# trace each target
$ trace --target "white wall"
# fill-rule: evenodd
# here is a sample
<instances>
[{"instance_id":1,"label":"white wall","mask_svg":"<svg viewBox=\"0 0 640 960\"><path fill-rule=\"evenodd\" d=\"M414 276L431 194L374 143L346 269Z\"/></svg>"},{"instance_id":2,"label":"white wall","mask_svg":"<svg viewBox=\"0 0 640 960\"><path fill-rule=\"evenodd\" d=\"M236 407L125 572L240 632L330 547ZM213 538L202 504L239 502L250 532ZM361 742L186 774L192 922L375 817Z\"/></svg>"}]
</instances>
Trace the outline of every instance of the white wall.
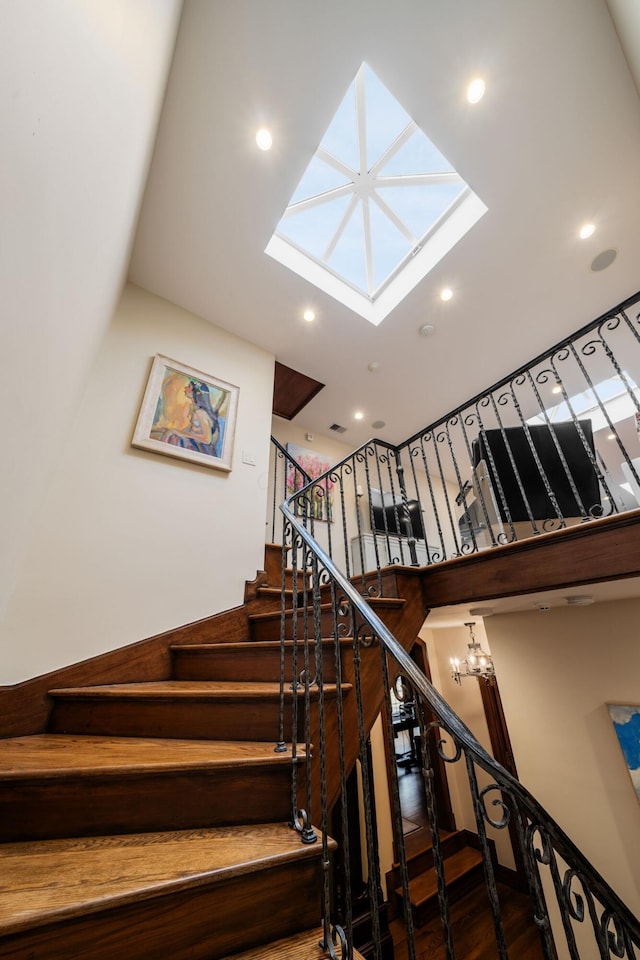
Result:
<instances>
[{"instance_id":1,"label":"white wall","mask_svg":"<svg viewBox=\"0 0 640 960\"><path fill-rule=\"evenodd\" d=\"M2 626L2 683L16 682L242 603L245 579L252 579L264 563L264 523L274 360L273 356L146 292L129 285L123 295L58 458L58 468L49 482L42 507L34 516L37 529ZM240 387L232 472L226 473L132 448L130 441L154 353L161 353ZM256 456L256 467L242 463L243 450Z\"/></svg>"},{"instance_id":2,"label":"white wall","mask_svg":"<svg viewBox=\"0 0 640 960\"><path fill-rule=\"evenodd\" d=\"M531 791L637 915L640 911L640 809L607 712L607 702L640 704L640 646L638 639L640 600L625 600L578 608L554 608L546 612L537 611L497 615L485 621L520 780Z\"/></svg>"},{"instance_id":3,"label":"white wall","mask_svg":"<svg viewBox=\"0 0 640 960\"><path fill-rule=\"evenodd\" d=\"M5 0L0 4L0 124L2 171L0 178L0 284L1 295L0 352L4 360L0 392L2 408L4 454L0 460L0 618L10 595L34 531L35 517L71 415L120 294L154 140L182 4L178 0Z\"/></svg>"}]
</instances>

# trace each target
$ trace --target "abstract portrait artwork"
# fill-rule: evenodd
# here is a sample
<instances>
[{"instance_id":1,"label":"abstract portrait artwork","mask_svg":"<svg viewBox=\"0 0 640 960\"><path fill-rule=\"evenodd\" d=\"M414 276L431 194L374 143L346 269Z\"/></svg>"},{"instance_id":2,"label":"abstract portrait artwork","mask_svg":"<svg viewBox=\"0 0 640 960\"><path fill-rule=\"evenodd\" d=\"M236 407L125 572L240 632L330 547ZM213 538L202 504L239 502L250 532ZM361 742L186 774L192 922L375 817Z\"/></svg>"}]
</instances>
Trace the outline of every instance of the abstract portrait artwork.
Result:
<instances>
[{"instance_id":1,"label":"abstract portrait artwork","mask_svg":"<svg viewBox=\"0 0 640 960\"><path fill-rule=\"evenodd\" d=\"M239 388L222 380L157 354L153 362L132 441L132 446L230 472Z\"/></svg>"},{"instance_id":2,"label":"abstract portrait artwork","mask_svg":"<svg viewBox=\"0 0 640 960\"><path fill-rule=\"evenodd\" d=\"M640 802L640 705L607 704L609 712L636 795Z\"/></svg>"},{"instance_id":3,"label":"abstract portrait artwork","mask_svg":"<svg viewBox=\"0 0 640 960\"><path fill-rule=\"evenodd\" d=\"M323 455L292 443L287 443L287 452L304 473L299 472L293 465L289 465L287 472L287 497L306 486L305 474L312 480L316 479L329 470L332 465L331 459ZM333 482L329 477L310 489L309 497L307 501L311 517L316 520L331 522L333 513ZM300 504L295 504L294 508L297 515L301 515L303 511Z\"/></svg>"}]
</instances>

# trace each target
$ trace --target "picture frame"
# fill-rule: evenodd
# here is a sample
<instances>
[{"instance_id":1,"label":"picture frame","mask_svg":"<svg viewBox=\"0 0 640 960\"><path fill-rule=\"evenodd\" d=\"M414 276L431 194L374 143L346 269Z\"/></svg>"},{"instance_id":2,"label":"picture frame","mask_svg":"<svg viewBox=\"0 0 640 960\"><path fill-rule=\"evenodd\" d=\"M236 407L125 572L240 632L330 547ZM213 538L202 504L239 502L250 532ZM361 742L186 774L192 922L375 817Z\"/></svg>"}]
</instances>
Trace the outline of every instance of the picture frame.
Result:
<instances>
[{"instance_id":1,"label":"picture frame","mask_svg":"<svg viewBox=\"0 0 640 960\"><path fill-rule=\"evenodd\" d=\"M329 457L293 443L288 442L286 446L287 452L292 460L313 480L330 470L333 463ZM309 505L310 513L314 520L329 523L333 522L333 482L328 478L320 485L314 486L311 491ZM302 482L299 473L290 465L287 472L286 492L288 497L292 495L302 488ZM302 515L302 510L299 503L294 503L294 509L297 516Z\"/></svg>"},{"instance_id":2,"label":"picture frame","mask_svg":"<svg viewBox=\"0 0 640 960\"><path fill-rule=\"evenodd\" d=\"M132 446L145 450L227 472L231 471L239 392L238 387L212 375L157 353L154 358L132 439Z\"/></svg>"},{"instance_id":3,"label":"picture frame","mask_svg":"<svg viewBox=\"0 0 640 960\"><path fill-rule=\"evenodd\" d=\"M638 800L640 803L640 704L606 703L609 713L628 772Z\"/></svg>"}]
</instances>

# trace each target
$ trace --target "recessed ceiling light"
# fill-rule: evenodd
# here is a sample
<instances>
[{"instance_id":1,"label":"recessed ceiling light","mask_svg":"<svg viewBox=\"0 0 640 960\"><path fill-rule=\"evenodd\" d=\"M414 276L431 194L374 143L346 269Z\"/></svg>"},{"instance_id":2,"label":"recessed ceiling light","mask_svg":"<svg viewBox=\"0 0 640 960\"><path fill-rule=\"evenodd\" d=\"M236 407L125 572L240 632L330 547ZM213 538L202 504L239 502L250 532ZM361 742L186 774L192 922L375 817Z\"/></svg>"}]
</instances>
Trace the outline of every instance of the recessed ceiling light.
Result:
<instances>
[{"instance_id":1,"label":"recessed ceiling light","mask_svg":"<svg viewBox=\"0 0 640 960\"><path fill-rule=\"evenodd\" d=\"M308 322L313 322L315 318L315 312L311 309L306 309L303 314L303 319Z\"/></svg>"},{"instance_id":2,"label":"recessed ceiling light","mask_svg":"<svg viewBox=\"0 0 640 960\"><path fill-rule=\"evenodd\" d=\"M354 414L354 419L358 420L362 420L364 417L364 413L361 411L356 411Z\"/></svg>"},{"instance_id":3,"label":"recessed ceiling light","mask_svg":"<svg viewBox=\"0 0 640 960\"><path fill-rule=\"evenodd\" d=\"M586 223L579 229L579 235L580 239L587 239L592 236L595 231L595 225L592 223Z\"/></svg>"},{"instance_id":4,"label":"recessed ceiling light","mask_svg":"<svg viewBox=\"0 0 640 960\"><path fill-rule=\"evenodd\" d=\"M443 288L440 293L440 299L445 302L451 300L453 296L453 291L449 288Z\"/></svg>"},{"instance_id":5,"label":"recessed ceiling light","mask_svg":"<svg viewBox=\"0 0 640 960\"><path fill-rule=\"evenodd\" d=\"M485 83L483 79L477 76L468 86L467 91L467 99L469 103L474 104L479 102L482 98L485 92Z\"/></svg>"},{"instance_id":6,"label":"recessed ceiling light","mask_svg":"<svg viewBox=\"0 0 640 960\"><path fill-rule=\"evenodd\" d=\"M614 440L616 439L616 435L615 433L611 433L607 435L607 439L610 440Z\"/></svg>"},{"instance_id":7,"label":"recessed ceiling light","mask_svg":"<svg viewBox=\"0 0 640 960\"><path fill-rule=\"evenodd\" d=\"M380 367L380 362L378 361L372 361L368 364L367 368L369 372L373 373L377 371Z\"/></svg>"},{"instance_id":8,"label":"recessed ceiling light","mask_svg":"<svg viewBox=\"0 0 640 960\"><path fill-rule=\"evenodd\" d=\"M270 132L267 128L260 128L256 133L256 143L261 150L266 151L270 149L272 145L272 136Z\"/></svg>"},{"instance_id":9,"label":"recessed ceiling light","mask_svg":"<svg viewBox=\"0 0 640 960\"><path fill-rule=\"evenodd\" d=\"M432 335L435 331L435 327L431 324L423 324L419 329L419 334L424 337L428 337Z\"/></svg>"},{"instance_id":10,"label":"recessed ceiling light","mask_svg":"<svg viewBox=\"0 0 640 960\"><path fill-rule=\"evenodd\" d=\"M552 389L552 393L555 394L559 394L562 392L562 388L560 386L556 386Z\"/></svg>"}]
</instances>

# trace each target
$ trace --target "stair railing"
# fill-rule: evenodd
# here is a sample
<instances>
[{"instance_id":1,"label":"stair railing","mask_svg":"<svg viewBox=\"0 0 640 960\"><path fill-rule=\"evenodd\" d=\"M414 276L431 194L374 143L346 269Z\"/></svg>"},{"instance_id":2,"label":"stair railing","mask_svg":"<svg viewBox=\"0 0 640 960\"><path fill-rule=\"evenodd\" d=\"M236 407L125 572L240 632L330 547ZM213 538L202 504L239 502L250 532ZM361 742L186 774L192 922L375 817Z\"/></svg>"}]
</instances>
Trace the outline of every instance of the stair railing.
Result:
<instances>
[{"instance_id":1,"label":"stair railing","mask_svg":"<svg viewBox=\"0 0 640 960\"><path fill-rule=\"evenodd\" d=\"M271 446L268 513L266 524L266 543L283 543L283 519L279 507L281 503L290 496L300 490L310 482L311 478L275 437L271 436Z\"/></svg>"},{"instance_id":2,"label":"stair railing","mask_svg":"<svg viewBox=\"0 0 640 960\"><path fill-rule=\"evenodd\" d=\"M357 576L364 594L381 590L381 569L392 564L425 566L640 507L640 292L397 446L378 438L367 442L320 478L315 479L306 496L305 509L315 519L317 540L350 580ZM302 488L306 475L285 450L274 440L271 536L276 531L276 505ZM283 479L275 477L279 460L284 463Z\"/></svg>"},{"instance_id":3,"label":"stair railing","mask_svg":"<svg viewBox=\"0 0 640 960\"><path fill-rule=\"evenodd\" d=\"M486 827L501 831L513 823L525 870L533 924L539 933L541 954L547 960L564 954L574 960L640 958L640 923L557 823L518 780L488 754L421 671L369 603L314 535L313 484L291 497L282 507L287 538L310 576L287 618L287 630L304 668L299 677L294 669L289 724L295 758L297 741L304 739L306 772L304 785L294 778L291 821L306 842L322 841L324 869L324 946L331 957L351 958L354 938L354 907L350 879L349 821L355 814L347 805L346 779L357 757L361 775L363 820L371 936L368 956L382 960L384 901L373 810L373 775L367 747L370 728L381 707L386 718L385 735L393 752L390 688L399 676L414 694L419 725L426 799L437 880L439 910L447 960L456 960L455 934L447 891L430 748L432 738L438 755L446 764L464 764L472 799L498 957L507 960L510 954L502 918L494 858ZM409 894L409 873L402 828L397 773L393 768L391 785L408 959L416 960L416 941ZM344 895L338 903L331 887L329 835L337 820L341 826ZM328 664L336 676L325 681ZM295 713L298 701L304 709Z\"/></svg>"}]
</instances>

